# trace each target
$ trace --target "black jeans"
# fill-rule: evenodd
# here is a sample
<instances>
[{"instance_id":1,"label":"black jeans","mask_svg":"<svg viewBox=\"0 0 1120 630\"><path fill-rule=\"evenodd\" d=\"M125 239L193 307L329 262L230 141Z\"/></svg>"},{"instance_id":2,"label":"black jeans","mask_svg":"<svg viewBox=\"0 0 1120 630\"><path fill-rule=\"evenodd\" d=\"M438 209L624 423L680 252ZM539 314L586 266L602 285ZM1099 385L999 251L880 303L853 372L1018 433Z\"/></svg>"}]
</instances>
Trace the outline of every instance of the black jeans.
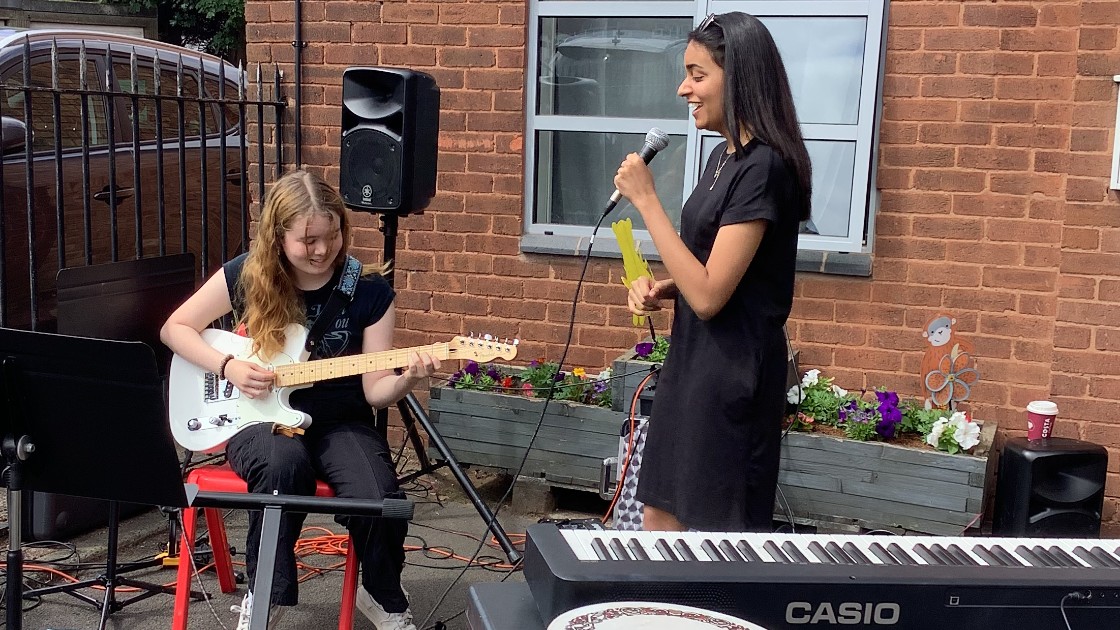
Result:
<instances>
[{"instance_id":1,"label":"black jeans","mask_svg":"<svg viewBox=\"0 0 1120 630\"><path fill-rule=\"evenodd\" d=\"M228 442L226 452L232 469L247 482L249 492L313 495L317 477L327 482L339 497L372 499L401 498L387 442L371 425L356 423L311 426L304 436L294 437L272 434L271 425L262 423L242 430ZM362 570L362 586L389 612L403 612L409 605L399 582L405 559L403 545L407 532L407 520L338 515L334 519L350 531ZM294 548L305 518L305 514L284 512L281 521L272 594L272 603L290 606L298 602L297 572ZM246 559L249 584L254 581L262 527L262 512L250 511Z\"/></svg>"}]
</instances>

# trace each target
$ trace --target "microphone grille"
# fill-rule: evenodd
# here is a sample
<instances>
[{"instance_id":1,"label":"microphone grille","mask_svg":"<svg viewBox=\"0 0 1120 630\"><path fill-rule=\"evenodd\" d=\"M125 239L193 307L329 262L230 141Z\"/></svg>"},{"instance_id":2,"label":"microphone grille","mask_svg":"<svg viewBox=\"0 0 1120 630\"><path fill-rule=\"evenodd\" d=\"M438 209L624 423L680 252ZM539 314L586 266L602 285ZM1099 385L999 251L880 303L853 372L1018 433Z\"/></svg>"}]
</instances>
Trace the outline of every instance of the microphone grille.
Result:
<instances>
[{"instance_id":1,"label":"microphone grille","mask_svg":"<svg viewBox=\"0 0 1120 630\"><path fill-rule=\"evenodd\" d=\"M667 147L669 143L669 136L664 131L656 127L652 127L647 133L645 139L645 143L655 150L660 151Z\"/></svg>"}]
</instances>

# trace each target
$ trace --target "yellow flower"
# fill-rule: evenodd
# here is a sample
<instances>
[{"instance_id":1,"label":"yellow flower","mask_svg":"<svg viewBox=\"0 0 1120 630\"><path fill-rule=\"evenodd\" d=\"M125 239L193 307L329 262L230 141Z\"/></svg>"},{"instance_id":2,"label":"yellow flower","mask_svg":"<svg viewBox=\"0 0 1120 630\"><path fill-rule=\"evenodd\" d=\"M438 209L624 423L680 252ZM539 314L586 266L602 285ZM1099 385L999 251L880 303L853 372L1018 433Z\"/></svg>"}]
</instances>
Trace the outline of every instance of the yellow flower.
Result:
<instances>
[{"instance_id":1,"label":"yellow flower","mask_svg":"<svg viewBox=\"0 0 1120 630\"><path fill-rule=\"evenodd\" d=\"M581 367L577 367L572 370L572 372L575 376L582 379L586 377L586 370Z\"/></svg>"}]
</instances>

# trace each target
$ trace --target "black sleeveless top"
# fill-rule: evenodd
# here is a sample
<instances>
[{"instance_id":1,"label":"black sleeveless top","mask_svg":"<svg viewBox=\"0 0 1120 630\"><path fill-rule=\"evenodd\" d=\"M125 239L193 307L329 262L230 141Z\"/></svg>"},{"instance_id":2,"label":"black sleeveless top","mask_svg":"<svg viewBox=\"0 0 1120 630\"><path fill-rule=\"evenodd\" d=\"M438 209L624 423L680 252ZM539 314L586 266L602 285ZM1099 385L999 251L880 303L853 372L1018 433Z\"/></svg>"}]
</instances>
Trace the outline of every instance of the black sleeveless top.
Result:
<instances>
[{"instance_id":1,"label":"black sleeveless top","mask_svg":"<svg viewBox=\"0 0 1120 630\"><path fill-rule=\"evenodd\" d=\"M362 353L364 329L382 319L395 297L395 290L378 274L359 278L352 300L337 313L309 359L323 359ZM353 421L372 422L373 412L365 397L360 374L318 382L311 387L294 391L289 401L293 407L312 415L312 429L336 423ZM316 320L337 285L342 272L341 266L323 287L312 291L297 291L304 301L308 327ZM228 262L223 267L235 318L239 319L244 310L244 293L238 282L247 254L243 254Z\"/></svg>"}]
</instances>

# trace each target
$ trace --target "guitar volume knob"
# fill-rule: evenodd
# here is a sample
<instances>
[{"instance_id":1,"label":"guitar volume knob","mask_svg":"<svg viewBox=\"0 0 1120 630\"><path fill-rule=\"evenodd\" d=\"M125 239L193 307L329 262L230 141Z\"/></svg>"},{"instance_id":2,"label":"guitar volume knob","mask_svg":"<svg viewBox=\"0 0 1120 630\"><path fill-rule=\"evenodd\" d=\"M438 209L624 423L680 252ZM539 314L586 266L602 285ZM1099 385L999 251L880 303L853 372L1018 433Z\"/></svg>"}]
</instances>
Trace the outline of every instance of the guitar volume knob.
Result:
<instances>
[{"instance_id":1,"label":"guitar volume knob","mask_svg":"<svg viewBox=\"0 0 1120 630\"><path fill-rule=\"evenodd\" d=\"M190 431L198 431L201 427L201 422L196 418L190 418L187 422L187 429Z\"/></svg>"}]
</instances>

